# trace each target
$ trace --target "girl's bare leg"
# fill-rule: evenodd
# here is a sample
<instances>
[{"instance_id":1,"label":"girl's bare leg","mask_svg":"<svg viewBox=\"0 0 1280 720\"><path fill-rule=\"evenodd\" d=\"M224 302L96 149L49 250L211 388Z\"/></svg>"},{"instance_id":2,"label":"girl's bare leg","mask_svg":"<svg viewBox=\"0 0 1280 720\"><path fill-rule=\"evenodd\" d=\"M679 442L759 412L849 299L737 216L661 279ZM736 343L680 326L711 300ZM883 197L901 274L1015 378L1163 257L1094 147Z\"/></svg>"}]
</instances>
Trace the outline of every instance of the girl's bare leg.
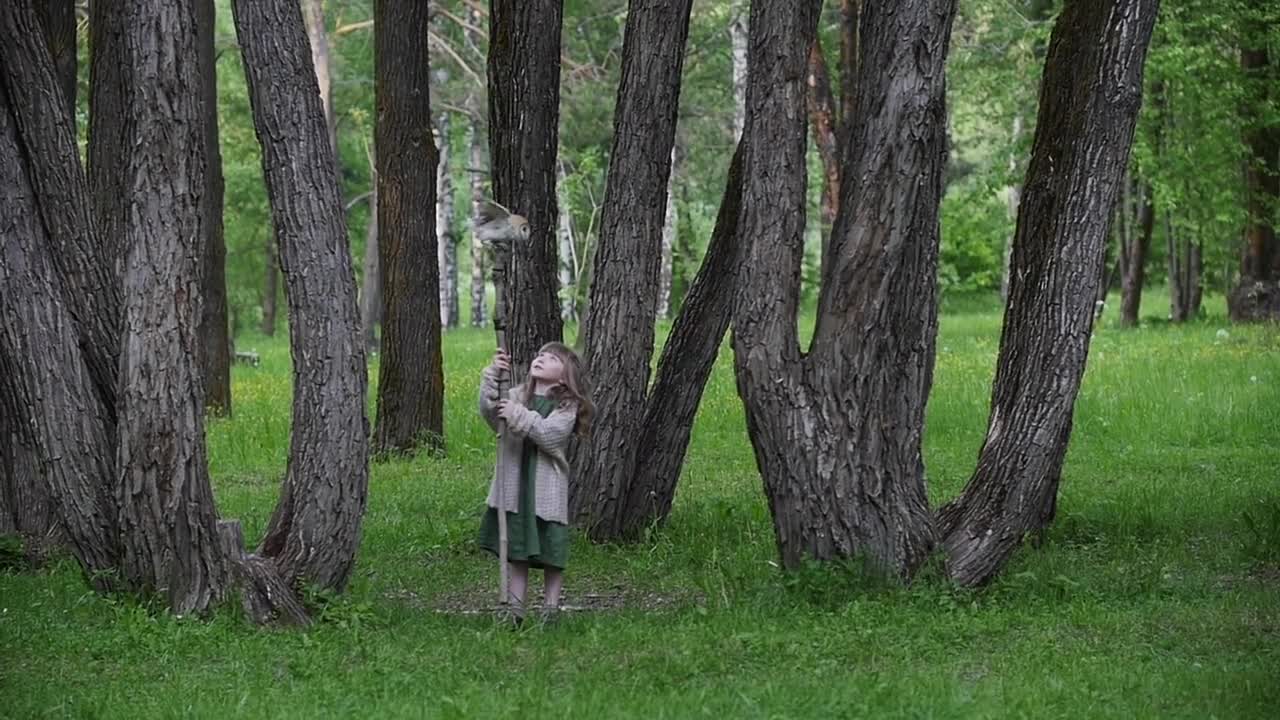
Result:
<instances>
[{"instance_id":1,"label":"girl's bare leg","mask_svg":"<svg viewBox=\"0 0 1280 720\"><path fill-rule=\"evenodd\" d=\"M544 602L545 608L554 608L558 609L560 605L560 598L564 580L564 571L551 568L546 568L544 572L545 591Z\"/></svg>"},{"instance_id":2,"label":"girl's bare leg","mask_svg":"<svg viewBox=\"0 0 1280 720\"><path fill-rule=\"evenodd\" d=\"M509 599L517 616L523 617L524 613L529 571L528 563L509 562L510 572Z\"/></svg>"}]
</instances>

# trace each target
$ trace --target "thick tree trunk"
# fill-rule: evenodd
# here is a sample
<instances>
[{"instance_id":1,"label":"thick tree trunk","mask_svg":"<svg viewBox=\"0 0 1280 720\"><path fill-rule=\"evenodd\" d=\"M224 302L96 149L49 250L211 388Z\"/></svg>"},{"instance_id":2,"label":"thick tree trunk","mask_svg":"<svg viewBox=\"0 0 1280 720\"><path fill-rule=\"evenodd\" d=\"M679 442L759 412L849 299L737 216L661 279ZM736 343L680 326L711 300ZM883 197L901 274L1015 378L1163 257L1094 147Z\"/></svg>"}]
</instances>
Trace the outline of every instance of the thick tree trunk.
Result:
<instances>
[{"instance_id":1,"label":"thick tree trunk","mask_svg":"<svg viewBox=\"0 0 1280 720\"><path fill-rule=\"evenodd\" d=\"M567 183L563 163L557 162L558 220L557 232L559 246L558 255L561 318L564 323L577 322L577 300L578 291L577 282L576 253L572 228L572 222L567 190Z\"/></svg>"},{"instance_id":2,"label":"thick tree trunk","mask_svg":"<svg viewBox=\"0 0 1280 720\"><path fill-rule=\"evenodd\" d=\"M37 566L46 555L57 526L57 517L40 464L27 412L6 403L3 392L0 392L0 535L15 534L22 538L27 559Z\"/></svg>"},{"instance_id":3,"label":"thick tree trunk","mask_svg":"<svg viewBox=\"0 0 1280 720\"><path fill-rule=\"evenodd\" d=\"M262 317L261 330L264 335L271 337L275 335L279 292L278 284L279 280L279 253L274 235L268 235L264 250L264 281L262 295Z\"/></svg>"},{"instance_id":4,"label":"thick tree trunk","mask_svg":"<svg viewBox=\"0 0 1280 720\"><path fill-rule=\"evenodd\" d=\"M38 198L39 212L54 248L50 256L65 291L62 298L76 323L82 353L108 418L108 438L114 436L121 300L113 247L104 247L92 210L93 205L81 163L72 119L30 0L0 4L0 72L9 94L10 107L28 163L29 179Z\"/></svg>"},{"instance_id":5,"label":"thick tree trunk","mask_svg":"<svg viewBox=\"0 0 1280 720\"><path fill-rule=\"evenodd\" d=\"M484 327L487 323L487 291L485 270L486 264L486 255L483 243L473 232L471 242L471 279L470 283L471 323L473 327ZM476 121L473 120L469 135L471 165L469 169L472 215L476 214L485 197L482 169L484 158Z\"/></svg>"},{"instance_id":6,"label":"thick tree trunk","mask_svg":"<svg viewBox=\"0 0 1280 720\"><path fill-rule=\"evenodd\" d=\"M123 551L121 574L126 587L143 594L166 593L171 611L180 615L205 612L226 594L230 574L217 539L217 521L205 454L200 323L202 319L200 273L207 239L201 226L209 211L202 199L208 188L204 176L208 123L203 88L205 68L183 59L198 57L197 6L207 0L130 0L121 7L125 23L124 99L130 109L131 153L122 169L128 196L119 199L130 208L124 246L128 249L123 280L126 301L121 364L117 495Z\"/></svg>"},{"instance_id":7,"label":"thick tree trunk","mask_svg":"<svg viewBox=\"0 0 1280 720\"><path fill-rule=\"evenodd\" d=\"M741 208L746 142L740 143L728 173L727 185L710 242L700 268L675 321L660 358L653 387L647 400L637 446L646 453L635 465L623 511L619 537L633 539L640 537L646 528L665 521L671 509L696 412L730 322L739 272L741 237L737 230Z\"/></svg>"},{"instance_id":8,"label":"thick tree trunk","mask_svg":"<svg viewBox=\"0 0 1280 720\"><path fill-rule=\"evenodd\" d=\"M120 170L130 149L126 144L128 109L124 103L122 69L125 64L122 15L115 3L91 2L89 8L90 83L89 88L89 122L87 156L88 186L92 193L94 216L98 225L102 254L113 279L118 278L124 264L124 250L121 246L126 222L126 209L118 200L124 192Z\"/></svg>"},{"instance_id":9,"label":"thick tree trunk","mask_svg":"<svg viewBox=\"0 0 1280 720\"><path fill-rule=\"evenodd\" d=\"M379 259L377 215L378 211L376 172L373 172L373 185L368 198L369 206L369 219L366 227L365 250L363 258L363 285L360 291L361 329L364 344L368 350L375 351L379 348L378 331L382 309L381 277Z\"/></svg>"},{"instance_id":10,"label":"thick tree trunk","mask_svg":"<svg viewBox=\"0 0 1280 720\"><path fill-rule=\"evenodd\" d=\"M1120 314L1120 325L1126 327L1132 327L1138 324L1142 290L1145 282L1145 265L1154 228L1155 215L1153 190L1150 184L1144 184L1141 190L1141 209L1138 221L1138 228L1128 247L1122 245L1118 251L1126 255L1125 267L1126 271L1122 279L1122 294ZM1105 248L1102 260L1105 266Z\"/></svg>"},{"instance_id":11,"label":"thick tree trunk","mask_svg":"<svg viewBox=\"0 0 1280 720\"><path fill-rule=\"evenodd\" d=\"M563 0L495 0L491 3L488 62L489 138L494 200L530 221L529 243L515 246L502 298L497 299L507 307L507 349L517 367L526 367L543 343L563 339L556 282L557 254L555 224L558 218L555 179L560 94L559 85Z\"/></svg>"},{"instance_id":12,"label":"thick tree trunk","mask_svg":"<svg viewBox=\"0 0 1280 720\"><path fill-rule=\"evenodd\" d=\"M852 131L852 124L856 114L857 88L856 81L860 68L860 29L864 0L841 0L840 5L841 18L840 25L840 79L841 95L838 122L837 142L843 152L847 151L846 144Z\"/></svg>"},{"instance_id":13,"label":"thick tree trunk","mask_svg":"<svg viewBox=\"0 0 1280 720\"><path fill-rule=\"evenodd\" d=\"M440 277L440 314L442 327L455 329L459 322L458 274L456 237L453 228L453 185L449 159L450 116L448 112L441 112L437 121L437 127L440 139L439 163L437 169L436 223L438 264Z\"/></svg>"},{"instance_id":14,"label":"thick tree trunk","mask_svg":"<svg viewBox=\"0 0 1280 720\"><path fill-rule=\"evenodd\" d=\"M944 65L955 8L954 0L914 0L893 5L868 6L862 20L862 59L856 80L858 113L842 173L841 203L830 245L814 340L807 356L800 351L796 330L805 202L804 64L814 37L820 1L752 8L752 79L748 94L750 146L746 161L741 233L750 243L733 319L735 362L739 392L746 406L748 430L768 496L783 566L795 569L804 559L863 558L884 573L910 578L934 544L920 446L926 399L932 379L936 325L936 268L939 236L938 216L946 154Z\"/></svg>"},{"instance_id":15,"label":"thick tree trunk","mask_svg":"<svg viewBox=\"0 0 1280 720\"><path fill-rule=\"evenodd\" d=\"M662 237L691 0L631 0L628 10L613 137L598 244L594 258L589 313L583 323L584 360L593 380L593 398L599 415L590 439L578 445L574 460L571 512L597 541L618 537L622 511L638 455L651 450L637 445L644 416L635 410L644 406L649 385L662 250Z\"/></svg>"},{"instance_id":16,"label":"thick tree trunk","mask_svg":"<svg viewBox=\"0 0 1280 720\"><path fill-rule=\"evenodd\" d=\"M74 129L76 113L77 62L76 13L76 0L37 0L34 4L54 66L60 88L67 106L67 110Z\"/></svg>"},{"instance_id":17,"label":"thick tree trunk","mask_svg":"<svg viewBox=\"0 0 1280 720\"><path fill-rule=\"evenodd\" d=\"M732 58L732 79L734 106L733 138L735 143L741 141L746 123L746 100L748 77L748 8L744 7L739 9L732 21L729 28Z\"/></svg>"},{"instance_id":18,"label":"thick tree trunk","mask_svg":"<svg viewBox=\"0 0 1280 720\"><path fill-rule=\"evenodd\" d=\"M335 160L335 169L337 158L337 145L336 122L332 92L332 71L329 40L327 32L324 8L324 0L302 0L303 11L314 70L320 95L329 140Z\"/></svg>"},{"instance_id":19,"label":"thick tree trunk","mask_svg":"<svg viewBox=\"0 0 1280 720\"><path fill-rule=\"evenodd\" d=\"M215 9L213 0L197 0L197 58L200 65L202 106L200 117L203 121L206 163L201 226L203 250L202 254L201 283L203 306L199 335L201 346L205 408L214 414L230 416L232 409L230 374L231 348L228 319L223 216L224 185L220 147L218 136L216 62L214 43Z\"/></svg>"},{"instance_id":20,"label":"thick tree trunk","mask_svg":"<svg viewBox=\"0 0 1280 720\"><path fill-rule=\"evenodd\" d=\"M263 163L281 264L288 290L290 342L294 368L292 422L289 463L280 500L271 519L260 552L274 562L287 586L296 587L299 582L340 592L350 578L360 538L368 476L368 424L365 413L367 385L365 354L359 336L355 286L342 204L310 56L298 0L232 0L235 20Z\"/></svg>"},{"instance_id":21,"label":"thick tree trunk","mask_svg":"<svg viewBox=\"0 0 1280 720\"><path fill-rule=\"evenodd\" d=\"M667 319L671 317L671 302L673 271L674 247L678 230L678 211L675 194L675 181L677 174L677 153L674 146L671 155L671 170L667 184L666 206L661 238L661 253L657 313L658 319Z\"/></svg>"},{"instance_id":22,"label":"thick tree trunk","mask_svg":"<svg viewBox=\"0 0 1280 720\"><path fill-rule=\"evenodd\" d=\"M115 505L111 490L114 481L112 441L107 429L114 426L89 368L81 332L52 258L59 250L47 234L32 178L34 162L48 158L33 157L23 145L14 116L9 77L0 77L0 218L0 307L0 414L23 424L8 430L23 433L34 447L34 457L43 459L36 482L43 484L67 535L72 551L92 585L101 590L111 589L120 554ZM15 486L15 513L38 513L39 489L25 483ZM6 38L13 39L13 11L31 11L17 4L0 4L0 18ZM45 91L56 96L53 74L47 73ZM31 453L11 452L10 463L20 462ZM19 468L11 466L14 479L25 479ZM31 499L22 499L23 487L32 489ZM7 69L13 69L7 53L1 56Z\"/></svg>"},{"instance_id":23,"label":"thick tree trunk","mask_svg":"<svg viewBox=\"0 0 1280 720\"><path fill-rule=\"evenodd\" d=\"M439 268L437 262L436 191L438 155L431 131L429 54L423 39L427 35L429 16L427 4L416 0L379 0L375 6L375 90L378 111L375 130L378 194L378 240L383 299L381 349L374 448L380 452L408 452L424 445L432 450L443 450L443 371L442 366Z\"/></svg>"},{"instance_id":24,"label":"thick tree trunk","mask_svg":"<svg viewBox=\"0 0 1280 720\"><path fill-rule=\"evenodd\" d=\"M1027 190L1019 216L1010 300L1006 310L987 434L973 475L960 497L942 509L938 521L950 578L964 586L982 585L997 575L1026 535L1044 529L1053 518L1061 469L1071 431L1073 408L1084 370L1094 321L1093 302L1109 215L1125 174L1142 93L1144 61L1157 10L1157 0L1083 0L1067 4L1054 27L1046 62L1036 134L1027 177Z\"/></svg>"},{"instance_id":25,"label":"thick tree trunk","mask_svg":"<svg viewBox=\"0 0 1280 720\"><path fill-rule=\"evenodd\" d=\"M1262 97L1256 99L1245 124L1244 141L1247 151L1245 167L1245 202L1247 214L1238 285L1229 293L1228 301L1231 318L1236 322L1267 320L1280 320L1280 241L1273 221L1280 198L1280 122L1275 119L1274 112L1268 116L1264 110L1270 97L1274 96L1277 73L1266 47L1242 48L1241 63L1244 74L1260 87L1265 87Z\"/></svg>"}]
</instances>

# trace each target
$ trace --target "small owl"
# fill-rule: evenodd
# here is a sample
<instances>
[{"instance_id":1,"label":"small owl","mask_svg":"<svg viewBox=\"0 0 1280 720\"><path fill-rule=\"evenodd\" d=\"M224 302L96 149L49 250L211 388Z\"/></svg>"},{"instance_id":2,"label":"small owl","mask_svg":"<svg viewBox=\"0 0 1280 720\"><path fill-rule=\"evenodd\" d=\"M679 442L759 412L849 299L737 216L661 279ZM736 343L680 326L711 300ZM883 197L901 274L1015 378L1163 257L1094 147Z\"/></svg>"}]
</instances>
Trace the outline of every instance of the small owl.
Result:
<instances>
[{"instance_id":1,"label":"small owl","mask_svg":"<svg viewBox=\"0 0 1280 720\"><path fill-rule=\"evenodd\" d=\"M474 227L475 234L483 243L495 250L507 250L514 241L527 241L530 235L530 228L526 218L512 213L504 207L492 201L486 201L480 204Z\"/></svg>"}]
</instances>

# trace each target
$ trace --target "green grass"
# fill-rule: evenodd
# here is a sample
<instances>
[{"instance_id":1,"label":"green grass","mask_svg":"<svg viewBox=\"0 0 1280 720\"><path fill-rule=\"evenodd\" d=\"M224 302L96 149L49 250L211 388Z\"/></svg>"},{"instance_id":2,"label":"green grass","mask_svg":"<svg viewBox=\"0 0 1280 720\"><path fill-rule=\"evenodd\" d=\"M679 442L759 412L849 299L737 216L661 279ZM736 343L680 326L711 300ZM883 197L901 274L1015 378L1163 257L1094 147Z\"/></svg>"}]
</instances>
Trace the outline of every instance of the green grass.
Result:
<instances>
[{"instance_id":1,"label":"green grass","mask_svg":"<svg viewBox=\"0 0 1280 720\"><path fill-rule=\"evenodd\" d=\"M497 568L472 546L492 460L493 439L472 408L477 376L491 349L489 332L462 329L446 336L448 458L399 460L374 465L359 566L349 594L329 606L322 621L307 631L254 629L228 609L208 621L177 620L124 599L94 596L67 560L37 574L0 574L0 715L8 717L705 717L1273 717L1280 704L1280 560L1276 508L1280 506L1280 336L1274 328L1238 328L1216 318L1178 327L1155 322L1133 331L1117 330L1108 315L1095 337L1062 486L1059 518L1043 548L1021 550L1004 576L981 594L953 590L930 571L909 589L877 587L839 568L810 568L786 577L776 570L772 528L751 453L726 351L708 385L671 522L639 546L601 547L574 540L567 602L582 602L587 594L623 597L625 609L570 614L558 626L511 631L484 617L439 613L436 607L484 603L493 593ZM262 532L274 503L287 452L290 371L286 340L241 339L262 353L262 367L235 369L235 418L209 427L212 470L222 516L241 518L251 539ZM955 495L968 477L984 432L1001 315L991 302L966 300L945 308L924 450L934 503ZM1153 293L1146 306L1154 316L1164 307Z\"/></svg>"}]
</instances>

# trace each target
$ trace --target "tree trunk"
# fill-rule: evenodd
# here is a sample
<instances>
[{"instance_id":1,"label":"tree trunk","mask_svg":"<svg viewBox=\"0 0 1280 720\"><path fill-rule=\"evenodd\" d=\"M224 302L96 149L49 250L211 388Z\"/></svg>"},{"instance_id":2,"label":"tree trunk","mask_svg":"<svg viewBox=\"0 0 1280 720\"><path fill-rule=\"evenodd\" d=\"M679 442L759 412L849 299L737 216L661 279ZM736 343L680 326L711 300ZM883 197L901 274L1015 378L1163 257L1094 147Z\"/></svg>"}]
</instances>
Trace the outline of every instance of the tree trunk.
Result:
<instances>
[{"instance_id":1,"label":"tree trunk","mask_svg":"<svg viewBox=\"0 0 1280 720\"><path fill-rule=\"evenodd\" d=\"M69 117L74 129L76 117L77 63L76 10L76 0L41 0L34 3L49 51L51 55L61 91L65 100Z\"/></svg>"},{"instance_id":2,"label":"tree trunk","mask_svg":"<svg viewBox=\"0 0 1280 720\"><path fill-rule=\"evenodd\" d=\"M961 586L980 586L995 577L1028 533L1040 531L1053 520L1061 469L1071 431L1073 407L1085 366L1094 319L1093 304L1107 223L1126 169L1143 88L1143 65L1157 10L1157 0L1083 0L1066 5L1053 30L1044 72L1038 121L1015 242L1010 300L1006 310L987 433L974 474L960 496L941 510L938 521L950 577Z\"/></svg>"},{"instance_id":3,"label":"tree trunk","mask_svg":"<svg viewBox=\"0 0 1280 720\"><path fill-rule=\"evenodd\" d=\"M125 586L144 595L165 592L174 614L203 613L226 594L230 574L217 539L217 521L205 453L200 325L202 317L200 268L207 240L201 226L210 212L202 197L209 189L204 176L208 120L205 111L204 68L184 58L198 58L197 7L208 0L133 0L123 5L127 66L122 69L133 151L122 169L128 196L119 199L130 208L124 244L128 250L123 281L126 304L121 358L117 495L123 551L121 573Z\"/></svg>"},{"instance_id":4,"label":"tree trunk","mask_svg":"<svg viewBox=\"0 0 1280 720\"><path fill-rule=\"evenodd\" d=\"M29 441L34 447L34 458L43 459L38 477L25 476L13 463L32 457L32 452L10 452L14 513L36 515L41 497L38 485L43 485L67 535L72 551L91 584L99 590L111 589L120 554L115 505L110 491L114 482L112 445L108 428L114 426L89 368L82 336L52 257L59 252L41 220L40 202L31 179L34 163L50 159L30 154L18 132L8 76L0 77L0 218L0 286L0 414L23 424L8 430L18 432L18 443ZM15 26L31 32L35 22L26 3L0 3L0 28L9 40L16 39ZM56 87L47 54L40 48L47 68L45 91L56 97ZM0 50L6 71L15 69L7 52ZM31 20L19 27L14 19ZM32 490L24 500L23 488ZM8 40L0 48L13 48Z\"/></svg>"},{"instance_id":5,"label":"tree trunk","mask_svg":"<svg viewBox=\"0 0 1280 720\"><path fill-rule=\"evenodd\" d=\"M379 346L378 326L381 320L382 301L377 219L378 207L376 170L373 174L373 184L369 196L369 217L366 229L365 249L363 263L363 286L360 293L361 315L361 330L365 347L371 351L376 351Z\"/></svg>"},{"instance_id":6,"label":"tree trunk","mask_svg":"<svg viewBox=\"0 0 1280 720\"><path fill-rule=\"evenodd\" d=\"M1154 207L1153 188L1147 183L1141 188L1140 195L1141 209L1138 221L1138 228L1128 248L1121 244L1120 252L1126 254L1125 273L1122 279L1122 294L1120 314L1120 325L1126 327L1132 327L1138 325L1141 296L1145 280L1145 265L1154 228L1155 211ZM1102 261L1105 265L1105 247Z\"/></svg>"},{"instance_id":7,"label":"tree trunk","mask_svg":"<svg viewBox=\"0 0 1280 720\"><path fill-rule=\"evenodd\" d=\"M752 14L752 75L748 98L750 136L740 233L750 240L734 318L734 353L739 392L746 406L748 430L769 500L783 566L794 569L805 559L863 558L884 573L909 578L931 550L933 540L920 446L925 401L931 383L936 326L936 268L939 236L938 217L946 152L944 65L955 8L954 0L915 0L895 5L868 6L862 19L863 61L856 80L858 113L840 177L846 178L828 255L814 339L807 356L799 350L797 323L805 199L804 62L813 41L820 2L768 5Z\"/></svg>"},{"instance_id":8,"label":"tree trunk","mask_svg":"<svg viewBox=\"0 0 1280 720\"><path fill-rule=\"evenodd\" d=\"M65 290L62 299L77 325L83 357L108 417L108 438L113 437L120 336L121 300L113 248L104 247L92 210L92 202L81 161L72 118L30 0L0 4L0 38L0 73L8 91L10 108L28 164L27 170L52 247L51 260Z\"/></svg>"},{"instance_id":9,"label":"tree trunk","mask_svg":"<svg viewBox=\"0 0 1280 720\"><path fill-rule=\"evenodd\" d=\"M200 116L203 121L206 163L201 228L203 234L201 280L203 307L199 335L201 345L205 408L214 414L230 416L232 409L230 374L231 342L229 331L225 267L226 251L223 228L224 183L218 133L217 106L216 59L214 44L215 13L213 0L197 0L197 58L200 64L202 107Z\"/></svg>"},{"instance_id":10,"label":"tree trunk","mask_svg":"<svg viewBox=\"0 0 1280 720\"><path fill-rule=\"evenodd\" d=\"M294 370L290 454L282 495L271 519L260 551L274 563L286 585L308 584L340 592L351 576L359 541L368 481L368 425L365 413L367 385L365 354L359 336L355 286L342 204L310 56L301 11L296 0L233 0L232 4L258 140L262 146L263 165L283 272L288 289L290 341Z\"/></svg>"},{"instance_id":11,"label":"tree trunk","mask_svg":"<svg viewBox=\"0 0 1280 720\"><path fill-rule=\"evenodd\" d=\"M864 0L841 0L840 5L841 18L840 25L840 73L841 103L838 121L837 143L843 153L852 129L852 125L856 112L857 87L856 80L860 67L860 29Z\"/></svg>"},{"instance_id":12,"label":"tree trunk","mask_svg":"<svg viewBox=\"0 0 1280 720\"><path fill-rule=\"evenodd\" d=\"M839 205L839 154L835 126L834 100L824 53L820 38L816 37L809 51L807 81L808 85L807 100L808 113L814 140L823 168L823 180L820 207L820 229L822 253L820 257L825 260L831 230Z\"/></svg>"},{"instance_id":13,"label":"tree trunk","mask_svg":"<svg viewBox=\"0 0 1280 720\"><path fill-rule=\"evenodd\" d=\"M437 193L436 214L437 254L440 277L440 314L442 327L455 329L459 322L457 247L453 230L453 186L449 160L449 146L450 118L448 112L441 112L437 121L440 140L439 162L437 170Z\"/></svg>"},{"instance_id":14,"label":"tree trunk","mask_svg":"<svg viewBox=\"0 0 1280 720\"><path fill-rule=\"evenodd\" d=\"M502 298L497 299L507 307L507 349L516 367L526 367L543 343L563 339L556 282L557 254L555 226L558 217L555 177L560 95L559 78L563 0L494 0L491 4L488 60L489 138L494 200L529 220L531 233L527 244L515 246Z\"/></svg>"},{"instance_id":15,"label":"tree trunk","mask_svg":"<svg viewBox=\"0 0 1280 720\"><path fill-rule=\"evenodd\" d=\"M631 0L628 9L613 137L598 244L594 259L589 312L583 324L584 361L592 376L594 401L598 414L590 440L579 443L574 459L571 514L581 520L592 539L605 540L618 537L629 485L639 454L651 451L637 445L644 416L635 410L644 406L649 385L662 250L662 237L691 0Z\"/></svg>"},{"instance_id":16,"label":"tree trunk","mask_svg":"<svg viewBox=\"0 0 1280 720\"><path fill-rule=\"evenodd\" d=\"M1181 322L1185 319L1186 305L1183 293L1185 288L1182 282L1183 271L1179 240L1173 220L1173 208L1167 208L1165 212L1165 224L1168 282L1170 297L1169 320L1173 322Z\"/></svg>"},{"instance_id":17,"label":"tree trunk","mask_svg":"<svg viewBox=\"0 0 1280 720\"><path fill-rule=\"evenodd\" d=\"M302 4L312 61L317 82L327 130L327 135L335 161L335 172L338 154L335 113L332 92L332 72L329 42L326 26L324 7L324 0L302 0Z\"/></svg>"},{"instance_id":18,"label":"tree trunk","mask_svg":"<svg viewBox=\"0 0 1280 720\"><path fill-rule=\"evenodd\" d=\"M261 330L263 334L269 337L274 337L277 324L276 320L279 294L278 284L279 280L279 254L274 236L270 235L266 238L265 251L264 283L262 297L262 323Z\"/></svg>"},{"instance_id":19,"label":"tree trunk","mask_svg":"<svg viewBox=\"0 0 1280 720\"><path fill-rule=\"evenodd\" d=\"M29 413L6 402L4 393L0 392L0 488L0 535L17 534L23 541L25 555L32 565L38 565L48 553L48 548L58 522L48 487L42 474L36 446L31 434Z\"/></svg>"},{"instance_id":20,"label":"tree trunk","mask_svg":"<svg viewBox=\"0 0 1280 720\"><path fill-rule=\"evenodd\" d=\"M676 203L675 188L677 153L673 145L671 156L671 171L667 184L666 209L662 228L661 253L657 315L658 319L667 319L671 317L671 303L674 247L678 229L678 209Z\"/></svg>"},{"instance_id":21,"label":"tree trunk","mask_svg":"<svg viewBox=\"0 0 1280 720\"><path fill-rule=\"evenodd\" d=\"M567 192L567 183L563 163L557 162L557 190L559 194L558 207L558 235L559 249L558 254L561 318L563 322L577 322L577 305L576 300L578 292L577 281L576 253L573 236L571 215Z\"/></svg>"},{"instance_id":22,"label":"tree trunk","mask_svg":"<svg viewBox=\"0 0 1280 720\"><path fill-rule=\"evenodd\" d=\"M708 248L700 268L675 321L660 358L653 387L647 400L637 446L647 453L635 464L623 512L619 537L638 539L647 527L664 522L670 512L698 406L730 322L739 272L741 237L737 230L741 209L745 142L739 144L728 174L727 185Z\"/></svg>"},{"instance_id":23,"label":"tree trunk","mask_svg":"<svg viewBox=\"0 0 1280 720\"><path fill-rule=\"evenodd\" d=\"M732 76L734 107L733 139L736 144L741 140L745 128L746 118L746 98L748 78L748 31L747 8L740 8L731 22L729 30L730 34L732 59Z\"/></svg>"},{"instance_id":24,"label":"tree trunk","mask_svg":"<svg viewBox=\"0 0 1280 720\"><path fill-rule=\"evenodd\" d=\"M375 83L376 101L375 152L377 157L379 262L383 296L381 349L374 447L377 452L409 452L423 445L432 450L443 450L443 376L441 346L440 286L436 229L436 191L438 155L431 131L429 54L426 43L421 41L428 33L429 6L419 0L381 0L375 6Z\"/></svg>"},{"instance_id":25,"label":"tree trunk","mask_svg":"<svg viewBox=\"0 0 1280 720\"><path fill-rule=\"evenodd\" d=\"M1267 113L1268 102L1276 93L1275 89L1277 73L1265 46L1241 49L1241 64L1245 76L1262 89L1248 111L1251 116L1245 119L1243 138L1247 153L1245 168L1245 202L1247 215L1238 284L1228 295L1230 316L1234 322L1266 320L1280 320L1280 243L1273 220L1280 197L1280 121L1276 120L1274 112ZM1252 28L1260 36L1260 28Z\"/></svg>"}]
</instances>

